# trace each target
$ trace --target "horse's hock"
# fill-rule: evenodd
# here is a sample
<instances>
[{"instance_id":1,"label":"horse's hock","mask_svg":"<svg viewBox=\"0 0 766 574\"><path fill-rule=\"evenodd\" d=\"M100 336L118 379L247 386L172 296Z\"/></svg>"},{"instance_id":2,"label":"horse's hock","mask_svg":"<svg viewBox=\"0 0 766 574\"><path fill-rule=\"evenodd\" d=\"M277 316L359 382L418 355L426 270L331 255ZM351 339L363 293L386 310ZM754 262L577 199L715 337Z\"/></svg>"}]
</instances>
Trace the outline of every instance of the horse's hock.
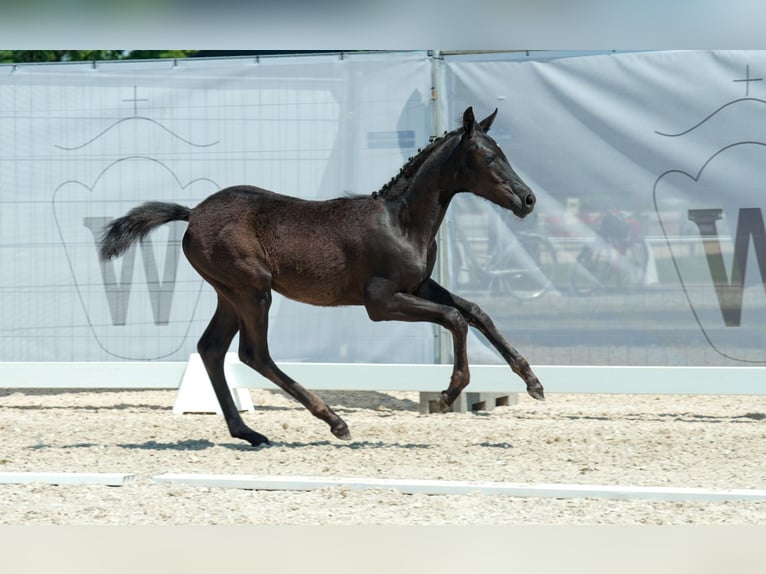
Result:
<instances>
[{"instance_id":1,"label":"horse's hock","mask_svg":"<svg viewBox=\"0 0 766 574\"><path fill-rule=\"evenodd\" d=\"M462 392L446 412L455 412L462 413L474 411L491 411L497 406L508 406L517 404L518 400L517 394L497 393ZM421 392L419 412L422 414L439 413L440 392Z\"/></svg>"}]
</instances>

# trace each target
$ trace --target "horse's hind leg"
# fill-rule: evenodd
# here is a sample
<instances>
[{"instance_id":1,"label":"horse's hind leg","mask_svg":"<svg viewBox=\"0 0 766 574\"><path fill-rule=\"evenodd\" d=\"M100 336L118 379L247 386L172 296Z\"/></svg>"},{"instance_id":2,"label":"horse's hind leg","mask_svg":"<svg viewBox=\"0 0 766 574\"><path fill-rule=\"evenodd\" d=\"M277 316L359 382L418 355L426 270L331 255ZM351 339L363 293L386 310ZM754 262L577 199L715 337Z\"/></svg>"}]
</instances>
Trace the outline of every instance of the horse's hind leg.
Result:
<instances>
[{"instance_id":1,"label":"horse's hind leg","mask_svg":"<svg viewBox=\"0 0 766 574\"><path fill-rule=\"evenodd\" d=\"M244 439L255 446L269 442L267 438L247 427L237 409L225 378L224 369L224 361L227 350L238 329L238 319L235 311L229 302L219 293L217 309L209 325L198 343L198 350L207 371L230 432L232 437Z\"/></svg>"},{"instance_id":2,"label":"horse's hind leg","mask_svg":"<svg viewBox=\"0 0 766 574\"><path fill-rule=\"evenodd\" d=\"M330 427L331 431L336 437L346 440L351 438L347 424L335 413L327 405L322 399L296 382L279 369L270 356L267 339L268 325L268 314L271 303L271 291L269 289L253 293L238 300L238 308L240 315L240 345L239 352L240 360L277 385L301 403L315 416L325 421Z\"/></svg>"}]
</instances>

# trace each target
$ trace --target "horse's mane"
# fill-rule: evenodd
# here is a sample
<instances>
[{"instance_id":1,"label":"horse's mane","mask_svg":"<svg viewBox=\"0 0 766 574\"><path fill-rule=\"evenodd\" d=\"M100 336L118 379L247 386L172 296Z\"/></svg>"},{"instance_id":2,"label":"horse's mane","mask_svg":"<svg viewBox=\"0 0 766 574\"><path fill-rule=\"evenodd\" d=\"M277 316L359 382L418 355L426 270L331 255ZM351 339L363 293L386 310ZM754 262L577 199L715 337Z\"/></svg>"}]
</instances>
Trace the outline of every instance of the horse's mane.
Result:
<instances>
[{"instance_id":1,"label":"horse's mane","mask_svg":"<svg viewBox=\"0 0 766 574\"><path fill-rule=\"evenodd\" d=\"M429 143L426 147L419 149L417 154L409 158L407 162L403 165L398 173L378 191L372 194L373 197L393 198L397 197L406 191L407 187L407 183L411 180L423 164L431 155L435 150L439 148L452 136L463 132L462 127L447 133L446 130L442 136L433 136L429 139Z\"/></svg>"}]
</instances>

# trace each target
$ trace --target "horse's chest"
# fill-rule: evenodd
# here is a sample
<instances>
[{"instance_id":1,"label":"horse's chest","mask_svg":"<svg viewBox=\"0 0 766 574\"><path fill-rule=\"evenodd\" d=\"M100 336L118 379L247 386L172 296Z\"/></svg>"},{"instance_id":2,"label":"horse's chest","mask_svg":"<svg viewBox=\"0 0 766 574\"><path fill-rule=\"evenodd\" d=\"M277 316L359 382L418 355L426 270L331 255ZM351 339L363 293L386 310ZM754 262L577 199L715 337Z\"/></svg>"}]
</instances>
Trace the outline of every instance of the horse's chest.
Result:
<instances>
[{"instance_id":1,"label":"horse's chest","mask_svg":"<svg viewBox=\"0 0 766 574\"><path fill-rule=\"evenodd\" d=\"M380 268L375 270L374 274L386 276L398 284L403 291L414 291L430 276L433 266L429 256L429 251L408 243L400 243L397 249L388 253L384 260L380 262Z\"/></svg>"}]
</instances>

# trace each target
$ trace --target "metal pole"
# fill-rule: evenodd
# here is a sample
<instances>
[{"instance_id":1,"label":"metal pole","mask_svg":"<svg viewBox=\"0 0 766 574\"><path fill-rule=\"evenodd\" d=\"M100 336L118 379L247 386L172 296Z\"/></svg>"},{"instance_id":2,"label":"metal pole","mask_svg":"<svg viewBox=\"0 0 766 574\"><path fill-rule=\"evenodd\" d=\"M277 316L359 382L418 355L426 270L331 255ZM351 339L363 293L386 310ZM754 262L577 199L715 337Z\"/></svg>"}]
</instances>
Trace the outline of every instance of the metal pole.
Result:
<instances>
[{"instance_id":1,"label":"metal pole","mask_svg":"<svg viewBox=\"0 0 766 574\"><path fill-rule=\"evenodd\" d=\"M438 137L443 133L443 127L441 104L441 67L442 59L440 50L432 50L431 55L431 78L432 82L431 93L432 127L431 136ZM446 217L445 221L437 233L437 259L434 274L438 282L443 286L447 286L448 278L448 251L446 225L449 225ZM436 324L434 328L435 346L435 363L451 363L450 337L446 330Z\"/></svg>"}]
</instances>

